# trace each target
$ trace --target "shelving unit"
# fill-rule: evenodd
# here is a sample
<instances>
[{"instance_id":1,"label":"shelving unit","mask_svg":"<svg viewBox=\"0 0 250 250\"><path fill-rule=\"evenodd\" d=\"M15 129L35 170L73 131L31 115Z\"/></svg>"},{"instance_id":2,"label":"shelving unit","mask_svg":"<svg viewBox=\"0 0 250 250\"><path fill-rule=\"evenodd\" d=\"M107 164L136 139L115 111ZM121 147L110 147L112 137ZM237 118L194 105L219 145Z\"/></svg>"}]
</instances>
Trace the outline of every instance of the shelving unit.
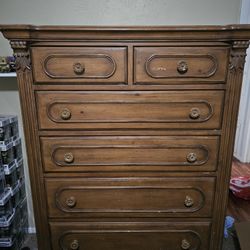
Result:
<instances>
[{"instance_id":1,"label":"shelving unit","mask_svg":"<svg viewBox=\"0 0 250 250\"><path fill-rule=\"evenodd\" d=\"M16 77L16 72L11 72L9 73L0 73L0 78L7 78L12 77Z\"/></svg>"},{"instance_id":2,"label":"shelving unit","mask_svg":"<svg viewBox=\"0 0 250 250\"><path fill-rule=\"evenodd\" d=\"M25 188L25 184L23 160L22 154L21 139L19 136L17 116L6 116L0 115L0 250L19 250L21 246L28 228L28 221L27 204Z\"/></svg>"}]
</instances>

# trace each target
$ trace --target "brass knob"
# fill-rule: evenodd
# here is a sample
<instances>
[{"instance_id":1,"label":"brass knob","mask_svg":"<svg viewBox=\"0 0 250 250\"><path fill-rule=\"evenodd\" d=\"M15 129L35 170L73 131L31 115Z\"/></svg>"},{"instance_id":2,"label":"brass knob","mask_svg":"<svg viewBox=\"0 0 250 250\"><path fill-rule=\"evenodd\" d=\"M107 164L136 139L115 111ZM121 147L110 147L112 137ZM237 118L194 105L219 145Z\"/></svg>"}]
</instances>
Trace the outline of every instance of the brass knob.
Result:
<instances>
[{"instance_id":1,"label":"brass knob","mask_svg":"<svg viewBox=\"0 0 250 250\"><path fill-rule=\"evenodd\" d=\"M66 153L65 153L64 157L64 161L67 163L72 163L74 160L74 155L70 152Z\"/></svg>"},{"instance_id":2,"label":"brass knob","mask_svg":"<svg viewBox=\"0 0 250 250\"><path fill-rule=\"evenodd\" d=\"M200 116L200 109L198 108L193 108L190 110L189 117L192 119L198 119Z\"/></svg>"},{"instance_id":3,"label":"brass knob","mask_svg":"<svg viewBox=\"0 0 250 250\"><path fill-rule=\"evenodd\" d=\"M66 199L66 205L71 208L75 207L77 202L75 197L73 196L69 197Z\"/></svg>"},{"instance_id":4,"label":"brass knob","mask_svg":"<svg viewBox=\"0 0 250 250\"><path fill-rule=\"evenodd\" d=\"M187 195L185 199L184 204L186 207L192 207L194 203L193 199L189 196Z\"/></svg>"},{"instance_id":5,"label":"brass knob","mask_svg":"<svg viewBox=\"0 0 250 250\"><path fill-rule=\"evenodd\" d=\"M61 113L61 118L64 120L69 120L71 117L71 112L68 108L64 108Z\"/></svg>"},{"instance_id":6,"label":"brass knob","mask_svg":"<svg viewBox=\"0 0 250 250\"><path fill-rule=\"evenodd\" d=\"M190 249L191 245L186 239L183 239L181 243L181 249L186 250Z\"/></svg>"},{"instance_id":7,"label":"brass knob","mask_svg":"<svg viewBox=\"0 0 250 250\"><path fill-rule=\"evenodd\" d=\"M82 64L78 62L79 63L75 63L73 66L73 70L75 74L80 75L84 73L85 72L85 68Z\"/></svg>"},{"instance_id":8,"label":"brass knob","mask_svg":"<svg viewBox=\"0 0 250 250\"><path fill-rule=\"evenodd\" d=\"M184 61L180 61L179 63L178 61L177 67L177 71L181 74L185 74L188 70L188 64Z\"/></svg>"},{"instance_id":9,"label":"brass knob","mask_svg":"<svg viewBox=\"0 0 250 250\"><path fill-rule=\"evenodd\" d=\"M191 153L188 154L186 158L189 163L193 163L197 161L197 157L196 153L191 152Z\"/></svg>"},{"instance_id":10,"label":"brass knob","mask_svg":"<svg viewBox=\"0 0 250 250\"><path fill-rule=\"evenodd\" d=\"M73 240L70 244L70 248L71 250L75 250L79 249L79 241L77 240Z\"/></svg>"}]
</instances>

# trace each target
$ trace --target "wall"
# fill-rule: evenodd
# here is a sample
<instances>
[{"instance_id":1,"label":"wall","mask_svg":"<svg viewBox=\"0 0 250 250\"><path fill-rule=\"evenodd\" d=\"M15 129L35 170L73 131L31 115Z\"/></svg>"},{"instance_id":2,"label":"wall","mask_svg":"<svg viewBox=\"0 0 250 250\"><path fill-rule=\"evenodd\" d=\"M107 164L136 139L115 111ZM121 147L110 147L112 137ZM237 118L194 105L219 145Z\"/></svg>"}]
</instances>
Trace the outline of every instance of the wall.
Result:
<instances>
[{"instance_id":1,"label":"wall","mask_svg":"<svg viewBox=\"0 0 250 250\"><path fill-rule=\"evenodd\" d=\"M243 82L241 95L241 99L239 111L237 131L236 136L235 147L235 151L234 153L236 158L243 162L247 162L250 163L250 107L250 70L250 56L248 56L246 60L245 69L243 77ZM250 23L250 0L242 0L242 8L240 20L241 23ZM250 54L250 47L247 51L248 54Z\"/></svg>"},{"instance_id":2,"label":"wall","mask_svg":"<svg viewBox=\"0 0 250 250\"><path fill-rule=\"evenodd\" d=\"M34 231L34 226L33 209L31 199L31 192L30 188L28 171L27 166L27 160L25 148L25 142L23 134L23 129L21 113L19 102L19 98L17 89L17 85L16 78L0 78L0 114L11 114L16 115L18 116L19 124L19 131L21 135L22 139L22 145L25 170L26 182L26 191L28 203L29 221L30 228L31 232Z\"/></svg>"},{"instance_id":3,"label":"wall","mask_svg":"<svg viewBox=\"0 0 250 250\"><path fill-rule=\"evenodd\" d=\"M241 0L235 0L162 0L94 0L56 0L58 1L46 0L41 1L33 0L13 0L9 1L1 1L0 6L0 24L14 24L18 23L35 24L54 24L83 25L179 25L190 25L211 24L218 25L222 24L239 23ZM0 79L0 113L18 114L20 118L19 101L17 91L16 79ZM0 36L0 55L9 55L11 52L7 41ZM30 227L34 226L33 220L31 215L30 220ZM31 210L31 203L29 203L29 209Z\"/></svg>"}]
</instances>

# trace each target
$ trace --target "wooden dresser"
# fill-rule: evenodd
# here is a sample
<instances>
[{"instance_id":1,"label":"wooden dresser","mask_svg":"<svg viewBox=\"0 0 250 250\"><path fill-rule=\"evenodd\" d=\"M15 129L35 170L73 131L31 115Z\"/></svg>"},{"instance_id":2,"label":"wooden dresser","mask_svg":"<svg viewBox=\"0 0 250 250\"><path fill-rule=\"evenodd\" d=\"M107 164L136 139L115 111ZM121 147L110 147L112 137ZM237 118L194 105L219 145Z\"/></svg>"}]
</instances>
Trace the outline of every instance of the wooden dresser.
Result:
<instances>
[{"instance_id":1,"label":"wooden dresser","mask_svg":"<svg viewBox=\"0 0 250 250\"><path fill-rule=\"evenodd\" d=\"M217 250L221 248L236 123L245 56L250 36L250 25L161 27L102 27L3 25L0 29L9 41L16 57L17 73L23 115L39 247L40 250Z\"/></svg>"}]
</instances>

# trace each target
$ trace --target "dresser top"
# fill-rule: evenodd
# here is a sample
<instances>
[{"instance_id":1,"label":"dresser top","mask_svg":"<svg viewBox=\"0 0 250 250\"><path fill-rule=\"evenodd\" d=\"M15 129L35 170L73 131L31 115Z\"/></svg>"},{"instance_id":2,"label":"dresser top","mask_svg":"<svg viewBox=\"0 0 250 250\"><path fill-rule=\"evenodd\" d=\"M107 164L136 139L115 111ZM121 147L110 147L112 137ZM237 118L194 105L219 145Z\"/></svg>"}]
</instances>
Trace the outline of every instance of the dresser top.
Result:
<instances>
[{"instance_id":1,"label":"dresser top","mask_svg":"<svg viewBox=\"0 0 250 250\"><path fill-rule=\"evenodd\" d=\"M7 39L14 40L43 41L44 40L48 41L83 40L144 40L194 40L213 41L246 40L250 39L250 24L235 24L237 25L213 26L207 26L203 25L193 26L121 26L45 26L23 25L0 25L0 30Z\"/></svg>"}]
</instances>

